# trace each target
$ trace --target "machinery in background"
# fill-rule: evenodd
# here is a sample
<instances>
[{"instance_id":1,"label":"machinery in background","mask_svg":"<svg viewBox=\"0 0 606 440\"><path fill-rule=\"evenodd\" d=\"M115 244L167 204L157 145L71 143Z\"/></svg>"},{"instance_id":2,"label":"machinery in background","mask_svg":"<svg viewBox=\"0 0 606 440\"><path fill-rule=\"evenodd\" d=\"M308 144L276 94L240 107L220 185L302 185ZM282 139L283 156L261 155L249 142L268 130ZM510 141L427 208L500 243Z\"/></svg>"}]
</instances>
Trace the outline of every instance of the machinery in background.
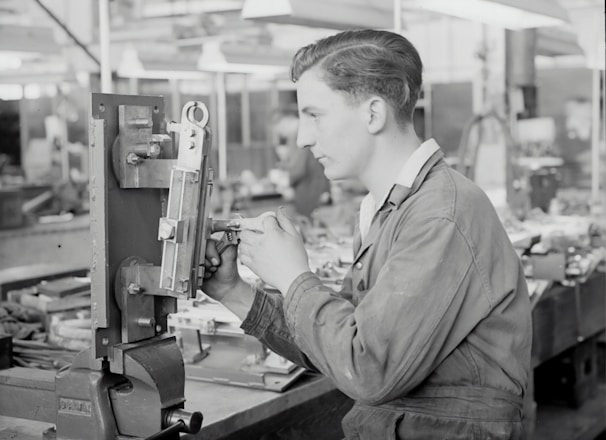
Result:
<instances>
[{"instance_id":1,"label":"machinery in background","mask_svg":"<svg viewBox=\"0 0 606 440\"><path fill-rule=\"evenodd\" d=\"M551 201L555 198L560 177L559 169L564 161L556 155L555 140L555 127L552 118L535 118L516 121L515 137L505 119L494 110L483 114L475 115L465 126L459 145L456 163L457 170L482 186L478 179L480 147L499 143L487 139L496 136L503 145L504 152L495 152L485 157L481 165L488 170L493 181L488 183L506 188L506 201L518 218L524 219L532 208L539 208L545 212L549 211ZM502 174L502 181L497 181ZM490 121L494 126L487 125Z\"/></svg>"},{"instance_id":2,"label":"machinery in background","mask_svg":"<svg viewBox=\"0 0 606 440\"><path fill-rule=\"evenodd\" d=\"M207 214L213 175L208 166L210 132L207 127L208 111L202 102L189 102L183 108L180 123L164 123L164 103L162 97L93 94L89 141L90 146L91 290L92 346L77 355L71 366L58 372L12 368L0 372L0 411L3 415L55 423L57 429L45 432L45 438L72 439L178 439L180 432L197 433L202 425L202 413L184 410L184 392L185 376L183 358L175 337L167 333L167 316L177 310L177 300L194 298L203 281L205 241L213 230L213 223ZM179 135L178 147L166 130ZM221 229L227 222L214 222Z\"/></svg>"}]
</instances>

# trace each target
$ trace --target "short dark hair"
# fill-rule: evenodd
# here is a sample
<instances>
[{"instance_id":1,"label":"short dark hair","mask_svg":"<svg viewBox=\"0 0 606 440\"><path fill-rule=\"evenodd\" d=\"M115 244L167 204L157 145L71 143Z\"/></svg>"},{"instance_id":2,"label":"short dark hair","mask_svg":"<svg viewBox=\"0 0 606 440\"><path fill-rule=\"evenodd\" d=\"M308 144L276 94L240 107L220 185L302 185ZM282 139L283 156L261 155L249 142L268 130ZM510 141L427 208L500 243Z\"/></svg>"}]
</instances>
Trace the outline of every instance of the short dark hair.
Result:
<instances>
[{"instance_id":1,"label":"short dark hair","mask_svg":"<svg viewBox=\"0 0 606 440\"><path fill-rule=\"evenodd\" d=\"M322 77L331 89L344 92L356 103L375 94L386 100L395 110L398 121L402 124L411 123L413 113L422 85L422 62L416 49L406 38L393 32L367 29L345 31L320 40L298 50L292 61L290 75L293 82L297 81L303 73L315 66L322 68Z\"/></svg>"}]
</instances>

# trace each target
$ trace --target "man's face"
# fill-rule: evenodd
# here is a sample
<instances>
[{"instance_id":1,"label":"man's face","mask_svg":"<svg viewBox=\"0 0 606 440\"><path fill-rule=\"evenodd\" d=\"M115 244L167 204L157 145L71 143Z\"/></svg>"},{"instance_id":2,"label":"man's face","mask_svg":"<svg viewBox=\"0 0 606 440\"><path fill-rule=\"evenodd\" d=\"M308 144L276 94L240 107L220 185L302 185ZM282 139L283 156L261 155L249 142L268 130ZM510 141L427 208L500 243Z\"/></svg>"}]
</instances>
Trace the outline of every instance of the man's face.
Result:
<instances>
[{"instance_id":1,"label":"man's face","mask_svg":"<svg viewBox=\"0 0 606 440\"><path fill-rule=\"evenodd\" d=\"M312 68L304 73L297 82L297 99L300 116L297 144L300 148L309 147L315 156L324 167L326 176L332 180L339 180L359 177L368 163L370 152L370 137L366 127L367 121L367 115L362 105L349 104L342 93L330 89L318 74L317 68Z\"/></svg>"}]
</instances>

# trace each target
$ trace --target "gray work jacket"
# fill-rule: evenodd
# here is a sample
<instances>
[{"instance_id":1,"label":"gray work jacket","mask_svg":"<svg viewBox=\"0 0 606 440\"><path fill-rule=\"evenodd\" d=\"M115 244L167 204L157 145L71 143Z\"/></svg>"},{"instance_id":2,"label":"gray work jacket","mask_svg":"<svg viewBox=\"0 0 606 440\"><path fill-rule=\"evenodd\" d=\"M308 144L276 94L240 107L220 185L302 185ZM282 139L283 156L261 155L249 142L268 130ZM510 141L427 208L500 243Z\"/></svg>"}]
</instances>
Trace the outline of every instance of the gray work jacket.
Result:
<instances>
[{"instance_id":1,"label":"gray work jacket","mask_svg":"<svg viewBox=\"0 0 606 440\"><path fill-rule=\"evenodd\" d=\"M411 188L396 185L374 218L363 243L357 232L354 242L354 262L340 292L333 291L312 273L304 273L294 281L286 296L257 290L252 308L242 325L245 332L258 338L273 350L299 364L318 371L329 377L337 388L357 402L342 422L347 439L522 438L521 415L522 401L530 372L531 312L523 270L518 257L490 201L476 185L449 167L443 160L440 150L427 161Z\"/></svg>"}]
</instances>

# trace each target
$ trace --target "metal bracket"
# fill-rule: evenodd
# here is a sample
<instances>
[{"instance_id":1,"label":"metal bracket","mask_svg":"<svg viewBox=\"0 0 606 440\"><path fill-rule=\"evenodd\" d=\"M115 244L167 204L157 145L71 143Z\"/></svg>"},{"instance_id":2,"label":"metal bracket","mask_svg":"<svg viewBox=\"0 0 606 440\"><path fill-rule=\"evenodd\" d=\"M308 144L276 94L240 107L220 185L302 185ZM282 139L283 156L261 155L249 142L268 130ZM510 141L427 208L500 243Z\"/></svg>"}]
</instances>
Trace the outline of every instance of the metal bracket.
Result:
<instances>
[{"instance_id":1,"label":"metal bracket","mask_svg":"<svg viewBox=\"0 0 606 440\"><path fill-rule=\"evenodd\" d=\"M121 188L169 188L170 169L176 164L172 150L172 138L166 134L152 134L153 121L152 116L154 109L148 106L128 105L119 105L118 113L119 134L116 138L112 147L112 162L113 170Z\"/></svg>"},{"instance_id":2,"label":"metal bracket","mask_svg":"<svg viewBox=\"0 0 606 440\"><path fill-rule=\"evenodd\" d=\"M209 202L212 183L212 172L207 168L210 140L210 133L206 126L210 115L205 105L200 102L192 101L183 106L181 124L169 123L169 130L180 131L177 165L172 168L169 189L169 195L166 215L160 219L158 237L163 242L162 263L159 286L176 294L177 298L194 298L203 278L203 269L200 265L206 244L206 232L209 220L205 214Z\"/></svg>"}]
</instances>

